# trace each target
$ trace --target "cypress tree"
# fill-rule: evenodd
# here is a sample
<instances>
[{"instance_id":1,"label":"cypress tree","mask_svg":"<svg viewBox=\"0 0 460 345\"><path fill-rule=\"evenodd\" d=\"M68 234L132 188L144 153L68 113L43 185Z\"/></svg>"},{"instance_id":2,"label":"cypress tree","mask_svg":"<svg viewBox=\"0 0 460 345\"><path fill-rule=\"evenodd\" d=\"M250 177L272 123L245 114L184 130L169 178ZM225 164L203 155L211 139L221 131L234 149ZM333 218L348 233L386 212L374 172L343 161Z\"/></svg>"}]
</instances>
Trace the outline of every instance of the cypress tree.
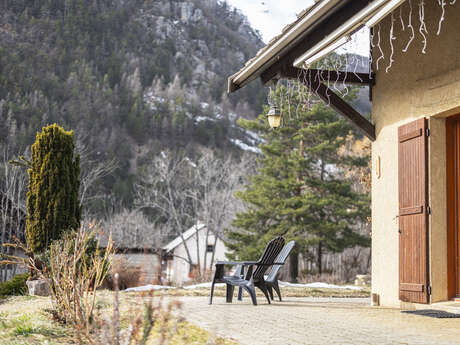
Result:
<instances>
[{"instance_id":1,"label":"cypress tree","mask_svg":"<svg viewBox=\"0 0 460 345\"><path fill-rule=\"evenodd\" d=\"M370 246L370 238L361 231L370 212L370 197L353 186L355 182L346 176L349 169L358 169L366 164L368 157L351 154L345 150L346 144L355 139L350 124L322 102L316 102L311 109L304 109L295 96L290 103L283 106L284 126L276 130L269 130L266 118L267 108L258 120L241 120L240 125L247 129L258 132L265 140L261 147L263 155L259 160L258 173L252 177L251 182L245 189L236 195L248 205L248 210L237 215L233 223L236 229L227 232L229 240L226 244L236 257L243 260L253 260L259 256L269 239L281 235L296 241L296 250L316 258L318 274L322 272L321 259L324 252L340 252L347 248L355 246ZM297 272L293 271L291 277L296 278Z\"/></svg>"},{"instance_id":2,"label":"cypress tree","mask_svg":"<svg viewBox=\"0 0 460 345\"><path fill-rule=\"evenodd\" d=\"M32 153L31 166L28 170L29 181L27 197L27 203L28 213L26 225L27 246L32 252L37 253L46 250L51 242L60 238L64 231L79 228L81 212L78 196L80 166L79 168L79 156L74 153L73 131L66 131L58 125L54 124L43 128L42 133L37 133L35 143L31 146Z\"/></svg>"}]
</instances>

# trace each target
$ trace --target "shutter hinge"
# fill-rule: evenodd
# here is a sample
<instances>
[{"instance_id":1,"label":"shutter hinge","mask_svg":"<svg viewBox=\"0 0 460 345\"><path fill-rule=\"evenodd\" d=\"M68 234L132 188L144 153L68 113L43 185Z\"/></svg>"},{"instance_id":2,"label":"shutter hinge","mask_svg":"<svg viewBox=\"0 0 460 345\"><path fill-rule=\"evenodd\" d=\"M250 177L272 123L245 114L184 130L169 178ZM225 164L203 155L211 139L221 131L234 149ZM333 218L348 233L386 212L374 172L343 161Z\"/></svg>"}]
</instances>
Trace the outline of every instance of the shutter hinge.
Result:
<instances>
[{"instance_id":1,"label":"shutter hinge","mask_svg":"<svg viewBox=\"0 0 460 345\"><path fill-rule=\"evenodd\" d=\"M427 206L427 214L430 215L431 215L431 207L429 206Z\"/></svg>"},{"instance_id":2,"label":"shutter hinge","mask_svg":"<svg viewBox=\"0 0 460 345\"><path fill-rule=\"evenodd\" d=\"M427 290L427 294L430 295L432 294L432 289L431 285L428 285Z\"/></svg>"},{"instance_id":3,"label":"shutter hinge","mask_svg":"<svg viewBox=\"0 0 460 345\"><path fill-rule=\"evenodd\" d=\"M428 128L426 128L426 136L429 137L430 135L430 129Z\"/></svg>"}]
</instances>

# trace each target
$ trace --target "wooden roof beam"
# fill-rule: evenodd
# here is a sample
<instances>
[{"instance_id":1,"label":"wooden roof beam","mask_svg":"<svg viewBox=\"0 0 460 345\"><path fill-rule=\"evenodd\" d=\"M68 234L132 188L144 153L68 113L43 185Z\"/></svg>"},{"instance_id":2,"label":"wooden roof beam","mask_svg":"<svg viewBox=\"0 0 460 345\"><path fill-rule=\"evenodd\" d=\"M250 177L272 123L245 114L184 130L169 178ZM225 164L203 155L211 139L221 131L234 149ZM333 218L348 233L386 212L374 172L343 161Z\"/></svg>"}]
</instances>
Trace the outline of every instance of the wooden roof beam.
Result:
<instances>
[{"instance_id":1,"label":"wooden roof beam","mask_svg":"<svg viewBox=\"0 0 460 345\"><path fill-rule=\"evenodd\" d=\"M339 71L311 69L306 70L298 68L291 66L283 66L279 72L272 78L277 79L304 79L304 76L307 76L311 74L312 78L316 78L318 72L319 74L320 72L322 80L329 80L333 82L344 82L352 84L371 85L375 85L375 74L363 73L359 73ZM265 84L269 83L272 80L267 80L261 75L262 82Z\"/></svg>"},{"instance_id":2,"label":"wooden roof beam","mask_svg":"<svg viewBox=\"0 0 460 345\"><path fill-rule=\"evenodd\" d=\"M357 129L372 141L376 140L375 126L351 106L324 84L312 78L312 80L301 80L309 89L340 114L350 121Z\"/></svg>"}]
</instances>

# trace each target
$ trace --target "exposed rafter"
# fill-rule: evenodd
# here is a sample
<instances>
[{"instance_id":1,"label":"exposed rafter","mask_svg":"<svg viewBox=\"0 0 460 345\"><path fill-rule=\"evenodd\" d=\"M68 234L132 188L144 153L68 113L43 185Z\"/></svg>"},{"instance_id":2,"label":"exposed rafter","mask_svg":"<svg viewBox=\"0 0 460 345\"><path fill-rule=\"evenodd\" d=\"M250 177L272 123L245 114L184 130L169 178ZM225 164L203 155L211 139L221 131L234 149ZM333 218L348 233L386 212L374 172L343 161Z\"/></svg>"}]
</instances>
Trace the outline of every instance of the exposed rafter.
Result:
<instances>
[{"instance_id":1,"label":"exposed rafter","mask_svg":"<svg viewBox=\"0 0 460 345\"><path fill-rule=\"evenodd\" d=\"M314 78L310 78L312 80L306 79L302 81L309 89L340 114L346 118L360 131L372 141L376 140L375 126L351 106L329 88L325 85ZM284 69L279 73L279 77L289 79L297 79L298 75L294 68L290 67ZM284 74L285 70L287 74Z\"/></svg>"},{"instance_id":2,"label":"exposed rafter","mask_svg":"<svg viewBox=\"0 0 460 345\"><path fill-rule=\"evenodd\" d=\"M275 79L279 79L283 78L288 79L298 79L300 75L305 75L305 73L315 76L319 73L323 81L324 80L328 80L328 77L331 81L344 82L352 84L373 85L375 84L375 76L373 72L371 75L368 73L356 73L352 72L319 70L315 69L304 70L299 68L294 67L290 65L284 65L280 70L274 77ZM269 83L272 80L266 80L262 75L262 82L265 84Z\"/></svg>"}]
</instances>

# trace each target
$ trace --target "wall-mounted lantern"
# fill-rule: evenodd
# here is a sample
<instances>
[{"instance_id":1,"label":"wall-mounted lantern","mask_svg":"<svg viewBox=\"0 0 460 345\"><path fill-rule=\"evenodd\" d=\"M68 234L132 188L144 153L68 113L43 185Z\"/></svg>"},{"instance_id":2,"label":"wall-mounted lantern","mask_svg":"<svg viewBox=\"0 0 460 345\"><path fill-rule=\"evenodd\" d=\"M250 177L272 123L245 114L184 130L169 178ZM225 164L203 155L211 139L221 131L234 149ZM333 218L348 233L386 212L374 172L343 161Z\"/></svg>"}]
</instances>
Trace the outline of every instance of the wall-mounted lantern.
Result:
<instances>
[{"instance_id":1,"label":"wall-mounted lantern","mask_svg":"<svg viewBox=\"0 0 460 345\"><path fill-rule=\"evenodd\" d=\"M267 115L269 126L274 129L280 127L281 121L281 116L280 112L276 106L272 104Z\"/></svg>"}]
</instances>

